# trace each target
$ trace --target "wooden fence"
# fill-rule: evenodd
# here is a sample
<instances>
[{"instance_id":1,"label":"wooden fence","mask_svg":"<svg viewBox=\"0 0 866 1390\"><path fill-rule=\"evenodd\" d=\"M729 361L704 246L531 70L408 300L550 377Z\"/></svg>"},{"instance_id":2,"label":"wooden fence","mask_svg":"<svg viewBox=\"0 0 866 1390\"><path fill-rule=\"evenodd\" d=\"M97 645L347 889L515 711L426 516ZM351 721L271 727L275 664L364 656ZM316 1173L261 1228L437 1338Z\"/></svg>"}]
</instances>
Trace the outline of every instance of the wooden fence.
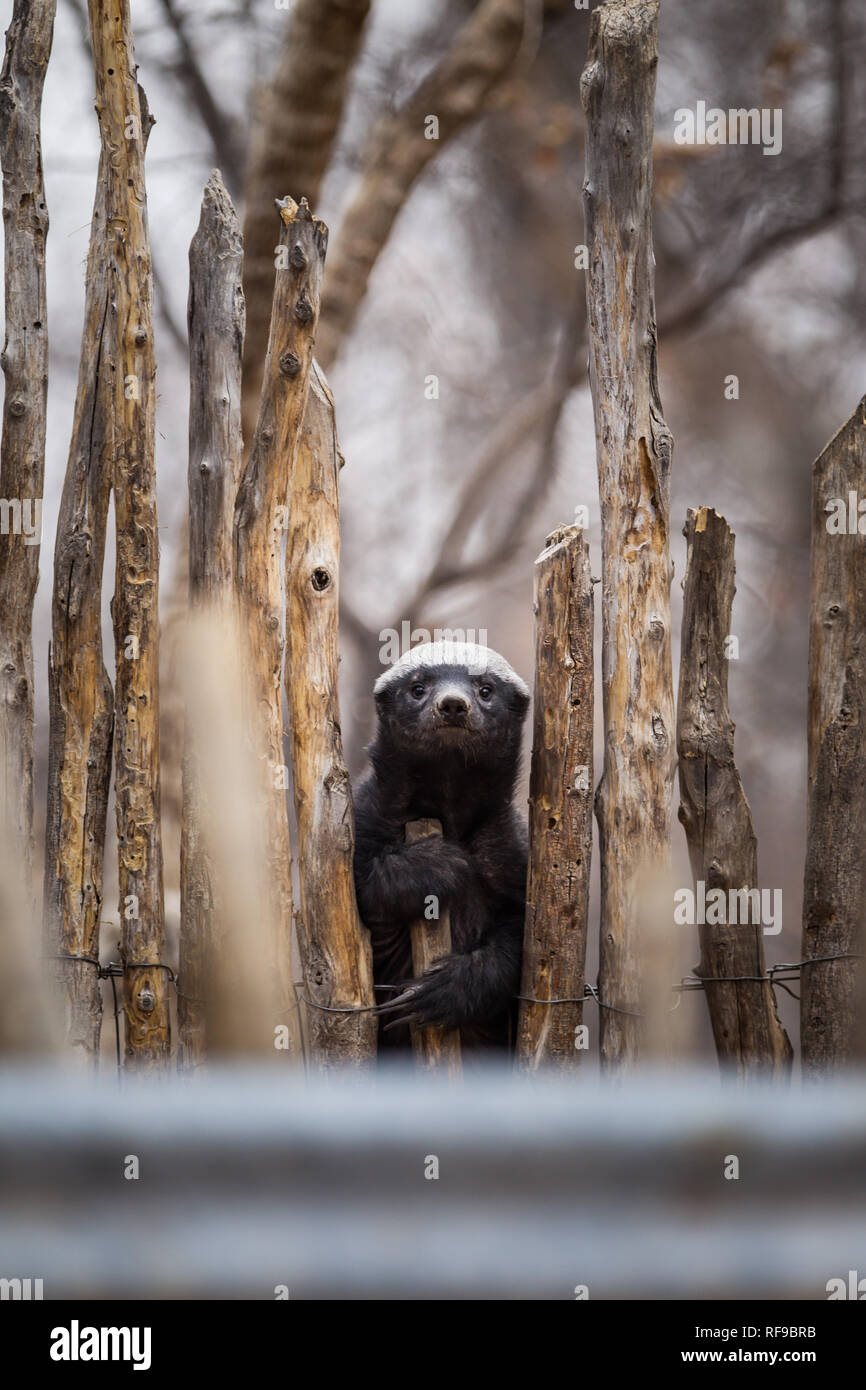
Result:
<instances>
[{"instance_id":1,"label":"wooden fence","mask_svg":"<svg viewBox=\"0 0 866 1390\"><path fill-rule=\"evenodd\" d=\"M100 1045L103 857L112 763L118 843L125 1067L137 1072L195 1067L216 1054L286 1050L320 1069L371 1064L376 1034L370 947L354 901L351 791L341 748L338 702L339 466L334 400L314 353L329 233L302 198L281 197L274 207L275 274L270 333L257 420L246 458L242 441L243 255L235 210L217 172L209 179L190 253L189 630L179 969L166 958L160 826L158 552L154 448L155 364L144 158L152 118L136 76L128 0L89 0L101 148L89 252L79 384L54 554L43 950L67 1047L95 1062ZM573 525L552 532L535 566L536 658L526 936L516 1058L520 1071L580 1065L585 998L598 1003L602 1067L619 1071L655 1053L652 1019L670 1005L670 813L676 757L695 891L748 901L758 886L757 847L745 790L736 768L727 690L727 642L734 591L734 535L709 506L690 511L678 711L676 715L671 654L670 478L673 442L663 418L658 382L651 219L657 4L612 0L595 10L581 92L587 123L586 282L602 532L601 600L604 761L595 801L601 873L600 966L597 986L585 982L593 812L593 586L586 537ZM864 905L866 568L856 498L866 497L866 405L863 401L814 466L809 688L809 810L802 957L786 969L801 980L803 1067L821 1075L863 1054L859 975ZM45 418L44 213L39 136L40 89L51 44L53 0L16 0L1 84L7 336L0 492L10 502L41 497ZM32 859L33 668L31 622L37 550L12 528L0 538L0 750L6 857L27 877ZM701 963L687 987L704 990L720 1063L743 1077L790 1072L793 1049L779 1021L759 924L709 920L700 923ZM101 572L112 497L116 532L113 684L103 664ZM425 1067L459 1070L456 1039L415 1039ZM853 499L854 526L832 526L837 499ZM222 783L207 770L216 746L227 765ZM13 214L25 194L39 214L23 222ZM178 1040L170 1040L171 990L178 995ZM300 899L292 901L292 822ZM293 993L293 934L303 977Z\"/></svg>"}]
</instances>

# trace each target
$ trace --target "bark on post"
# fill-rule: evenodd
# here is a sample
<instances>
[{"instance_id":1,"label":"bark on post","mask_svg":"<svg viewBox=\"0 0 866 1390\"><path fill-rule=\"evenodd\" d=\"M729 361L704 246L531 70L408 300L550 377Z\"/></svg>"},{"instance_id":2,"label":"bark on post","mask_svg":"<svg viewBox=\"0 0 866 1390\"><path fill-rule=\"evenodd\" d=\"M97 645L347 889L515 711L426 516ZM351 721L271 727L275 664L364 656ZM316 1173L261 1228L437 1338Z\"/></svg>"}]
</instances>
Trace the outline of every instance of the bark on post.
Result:
<instances>
[{"instance_id":1,"label":"bark on post","mask_svg":"<svg viewBox=\"0 0 866 1390\"><path fill-rule=\"evenodd\" d=\"M371 0L297 0L290 16L276 70L261 95L254 118L245 188L244 244L245 248L244 283L247 305L247 334L245 352L244 407L245 433L253 434L261 389L273 292L274 236L273 199L285 188L296 200L305 197L311 207L315 207L339 127L354 66L359 50Z\"/></svg>"},{"instance_id":2,"label":"bark on post","mask_svg":"<svg viewBox=\"0 0 866 1390\"><path fill-rule=\"evenodd\" d=\"M103 890L103 862L114 723L114 693L103 659L101 594L107 518L111 492L113 463L109 395L112 388L111 355L108 344L110 280L107 245L105 158L100 154L86 273L84 325L70 450L61 499L55 545L51 643L49 649L49 747L43 911L45 952L62 995L66 1041L95 1062L98 1052L102 1010L101 991L94 961L98 959ZM144 106L141 135L145 148L153 121Z\"/></svg>"},{"instance_id":3,"label":"bark on post","mask_svg":"<svg viewBox=\"0 0 866 1390\"><path fill-rule=\"evenodd\" d=\"M593 737L593 598L588 545L579 527L569 525L552 532L535 564L536 656L530 789L530 840L526 921L517 1045L517 1067L524 1071L534 1071L545 1065L573 1066L579 1058L576 1030L582 1024L592 835ZM529 999L579 1001L559 1004L532 1003Z\"/></svg>"},{"instance_id":4,"label":"bark on post","mask_svg":"<svg viewBox=\"0 0 866 1390\"><path fill-rule=\"evenodd\" d=\"M866 496L866 396L818 458L813 468L808 731L809 801L803 913L802 960L830 956L848 957L804 966L801 975L801 1050L804 1075L819 1076L839 1069L861 1054L863 964L854 957L864 953L864 904L866 900L866 856L862 845L866 814L866 688L866 539L858 507Z\"/></svg>"},{"instance_id":5,"label":"bark on post","mask_svg":"<svg viewBox=\"0 0 866 1390\"><path fill-rule=\"evenodd\" d=\"M418 177L448 141L482 112L492 92L508 73L520 53L527 13L526 0L482 0L459 30L451 46L401 110L385 117L376 125L365 153L362 177L341 225L325 289L317 359L326 369L333 360L342 340L350 329L365 294L372 270ZM432 116L437 122L437 138L430 138L427 122Z\"/></svg>"},{"instance_id":6,"label":"bark on post","mask_svg":"<svg viewBox=\"0 0 866 1390\"><path fill-rule=\"evenodd\" d=\"M49 745L43 914L46 957L71 957L50 962L63 999L67 1042L97 1060L102 1012L101 990L94 961L98 959L103 892L103 859L111 767L114 708L113 690L103 659L101 594L107 518L112 483L110 445L106 435L110 376L105 340L109 277L107 261L103 162L100 158L87 264L84 326L70 450L61 499L55 544L51 643L49 649Z\"/></svg>"},{"instance_id":7,"label":"bark on post","mask_svg":"<svg viewBox=\"0 0 866 1390\"><path fill-rule=\"evenodd\" d=\"M158 594L159 545L155 490L154 449L155 369L152 316L152 282L144 174L144 113L137 84L128 0L88 0L105 186L109 291L107 348L111 378L107 398L107 438L112 460L116 526L116 578L112 607L116 657L115 789L118 843L120 909L124 965L125 1051L127 1065L142 1071L167 1064L169 1049L168 977L163 967L164 914L160 816Z\"/></svg>"},{"instance_id":8,"label":"bark on post","mask_svg":"<svg viewBox=\"0 0 866 1390\"><path fill-rule=\"evenodd\" d=\"M411 1024L413 1053L421 1069L443 1073L452 1078L461 1075L462 1067L459 1029L446 1030L437 1026L419 1027ZM452 948L449 912L443 908L437 920L420 919L410 925L414 977L418 978L438 960L450 954ZM420 819L407 824L405 828L406 843L413 843L426 837L443 835L441 822L434 819Z\"/></svg>"},{"instance_id":9,"label":"bark on post","mask_svg":"<svg viewBox=\"0 0 866 1390\"><path fill-rule=\"evenodd\" d=\"M51 50L56 0L15 0L0 79L0 159L3 176L5 339L2 361L5 385L0 452L0 506L3 510L0 538L0 831L11 871L20 878L20 902L30 904L32 866L34 680L31 618L38 579L45 446L48 349L44 248L49 224L43 184L40 124L43 83Z\"/></svg>"},{"instance_id":10,"label":"bark on post","mask_svg":"<svg viewBox=\"0 0 866 1390\"><path fill-rule=\"evenodd\" d=\"M232 606L234 504L242 470L241 379L245 310L242 283L243 247L237 215L218 171L214 171L205 188L199 225L189 250L190 280L188 311L190 366L189 463L189 612L194 616L204 611L211 618ZM179 1065L191 1069L206 1061L205 1003L208 956L219 948L212 918L220 909L205 827L198 745L189 726L196 713L188 710L183 771L183 804L181 834L181 905L178 1016Z\"/></svg>"},{"instance_id":11,"label":"bark on post","mask_svg":"<svg viewBox=\"0 0 866 1390\"><path fill-rule=\"evenodd\" d=\"M297 823L300 906L296 921L306 994L315 1007L308 1009L307 1022L314 1061L320 1066L369 1063L376 1055L377 1021L373 1012L333 1013L326 1009L370 1010L375 1002L369 936L358 915L353 878L354 837L351 786L343 757L338 707L338 624L340 547L338 473L342 460L338 449L333 398L323 375L313 362L302 432L291 481L287 549L287 617L285 673L292 743L293 783Z\"/></svg>"},{"instance_id":12,"label":"bark on post","mask_svg":"<svg viewBox=\"0 0 866 1390\"><path fill-rule=\"evenodd\" d=\"M724 518L709 508L688 511L684 530L687 546L677 724L680 795L679 819L684 825L693 875L710 889L737 890L758 888L757 844L751 814L734 760L734 727L728 708L728 660L725 649L735 591L734 535ZM793 1050L777 1015L771 983L754 979L766 974L761 921L750 923L699 926L701 962L694 972L708 982L705 991L720 1066L745 1080L766 1073L782 1079L790 1072ZM708 983L721 977L753 977L722 983Z\"/></svg>"},{"instance_id":13,"label":"bark on post","mask_svg":"<svg viewBox=\"0 0 866 1390\"><path fill-rule=\"evenodd\" d=\"M601 1055L605 1067L632 1062L638 1053L640 1019L616 1010L641 1010L641 920L668 870L674 727L670 634L669 484L673 441L662 416L657 377L657 349L651 221L653 116L657 51L657 0L611 0L593 11L588 56L580 83L587 130L584 200L589 263L587 297L590 338L590 375L594 410L602 528L603 675L605 758L596 804L600 836L602 898L599 985L601 998L613 1007L601 1009Z\"/></svg>"},{"instance_id":14,"label":"bark on post","mask_svg":"<svg viewBox=\"0 0 866 1390\"><path fill-rule=\"evenodd\" d=\"M267 360L257 427L235 505L235 583L242 627L247 636L247 669L250 705L248 727L260 771L272 943L272 977L278 981L285 1000L290 986L289 956L292 922L292 884L287 802L287 773L282 712L282 687L284 643L283 612L282 540L286 525L288 494L307 400L328 229L312 215L305 199L298 205L289 197L279 202L280 237Z\"/></svg>"}]
</instances>

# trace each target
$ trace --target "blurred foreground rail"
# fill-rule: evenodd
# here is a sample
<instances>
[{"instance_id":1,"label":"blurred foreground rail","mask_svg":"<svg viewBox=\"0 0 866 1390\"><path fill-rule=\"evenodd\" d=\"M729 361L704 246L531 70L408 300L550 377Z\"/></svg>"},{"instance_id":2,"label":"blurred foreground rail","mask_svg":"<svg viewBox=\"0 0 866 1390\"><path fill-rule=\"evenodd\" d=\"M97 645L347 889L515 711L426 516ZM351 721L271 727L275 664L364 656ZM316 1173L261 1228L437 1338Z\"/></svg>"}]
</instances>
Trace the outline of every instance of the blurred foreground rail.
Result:
<instances>
[{"instance_id":1,"label":"blurred foreground rail","mask_svg":"<svg viewBox=\"0 0 866 1390\"><path fill-rule=\"evenodd\" d=\"M192 1082L137 1079L115 1091L44 1071L18 1069L0 1075L0 1277L44 1280L44 1298L274 1298L276 1286L287 1285L290 1298L575 1298L575 1286L588 1285L589 1298L827 1298L826 1281L866 1267L866 1080L851 1079L810 1089L808 1107L798 1090L724 1088L709 1073L670 1078L647 1073L605 1092L593 1079L526 1083L495 1070L448 1089L407 1072L312 1084L267 1072L223 1071ZM724 1178L730 1155L739 1159L739 1179ZM139 1160L139 1178L123 1177L133 1155ZM439 1180L426 1178L436 1158Z\"/></svg>"}]
</instances>

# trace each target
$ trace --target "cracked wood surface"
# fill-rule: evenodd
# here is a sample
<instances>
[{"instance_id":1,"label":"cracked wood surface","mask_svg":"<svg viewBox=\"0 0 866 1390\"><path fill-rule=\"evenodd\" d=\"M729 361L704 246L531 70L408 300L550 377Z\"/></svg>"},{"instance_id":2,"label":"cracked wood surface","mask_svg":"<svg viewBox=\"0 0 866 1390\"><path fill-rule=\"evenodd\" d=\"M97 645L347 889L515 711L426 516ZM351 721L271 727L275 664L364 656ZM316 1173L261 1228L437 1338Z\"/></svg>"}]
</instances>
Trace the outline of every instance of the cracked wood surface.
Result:
<instances>
[{"instance_id":1,"label":"cracked wood surface","mask_svg":"<svg viewBox=\"0 0 866 1390\"><path fill-rule=\"evenodd\" d=\"M594 413L602 531L602 669L605 738L603 775L596 797L601 866L600 994L617 1009L641 1011L644 924L659 919L660 890L669 870L674 727L670 624L669 498L672 438L662 415L657 376L657 343L651 225L653 120L657 51L658 4L612 0L593 11L587 60L580 83L587 126L584 202L589 265L587 284L591 383ZM641 1020L611 1007L600 1010L600 1049L605 1069L635 1061L640 1048Z\"/></svg>"},{"instance_id":2,"label":"cracked wood surface","mask_svg":"<svg viewBox=\"0 0 866 1390\"><path fill-rule=\"evenodd\" d=\"M338 631L340 535L338 491L339 454L333 398L325 378L314 361L298 450L291 480L286 560L287 608L285 678L290 720L300 899L296 922L305 989L316 1008L308 1008L306 1020L314 1062L322 1070L342 1064L368 1065L376 1056L377 1022L373 1012L329 1013L325 1009L369 1009L375 1002L369 934L358 916L353 875L354 841L352 791L342 751L338 697L339 644Z\"/></svg>"},{"instance_id":3,"label":"cracked wood surface","mask_svg":"<svg viewBox=\"0 0 866 1390\"><path fill-rule=\"evenodd\" d=\"M828 532L828 503L839 498L850 516L850 498L866 500L866 397L816 460L813 468L809 646L808 755L808 821L803 910L802 960L831 955L854 956L863 953L866 864L863 841L866 812L866 538L858 531ZM820 962L801 971L801 1048L803 1074L820 1077L864 1055L863 963L851 958Z\"/></svg>"},{"instance_id":4,"label":"cracked wood surface","mask_svg":"<svg viewBox=\"0 0 866 1390\"><path fill-rule=\"evenodd\" d=\"M734 726L728 708L728 659L724 646L729 635L735 586L734 535L724 518L709 508L688 511L684 533L687 545L677 722L678 769L681 801L678 816L685 829L693 875L710 889L758 888L757 844L749 807L734 759ZM720 1066L745 1079L765 1072L782 1078L791 1071L792 1047L778 1018L771 984L746 979L704 986ZM720 977L765 975L762 924L699 925L701 960L694 973L708 981Z\"/></svg>"},{"instance_id":5,"label":"cracked wood surface","mask_svg":"<svg viewBox=\"0 0 866 1390\"><path fill-rule=\"evenodd\" d=\"M592 832L593 742L593 597L588 545L579 527L569 526L553 532L535 563L536 654L530 787L529 858L521 995L541 1000L565 998L582 1001L584 990ZM577 1064L576 1030L583 1020L583 1002L547 1005L521 1000L516 1048L518 1069L532 1071L547 1063L569 1068Z\"/></svg>"}]
</instances>

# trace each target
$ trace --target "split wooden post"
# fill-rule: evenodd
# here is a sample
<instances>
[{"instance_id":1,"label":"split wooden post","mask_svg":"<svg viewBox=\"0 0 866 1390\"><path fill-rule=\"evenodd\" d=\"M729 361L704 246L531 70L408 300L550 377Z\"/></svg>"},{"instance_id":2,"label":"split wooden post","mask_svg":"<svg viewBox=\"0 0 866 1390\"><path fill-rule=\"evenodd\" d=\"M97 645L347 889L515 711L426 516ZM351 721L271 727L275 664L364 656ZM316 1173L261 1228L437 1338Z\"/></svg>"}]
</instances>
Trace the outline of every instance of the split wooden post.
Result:
<instances>
[{"instance_id":1,"label":"split wooden post","mask_svg":"<svg viewBox=\"0 0 866 1390\"><path fill-rule=\"evenodd\" d=\"M188 315L190 365L189 465L189 614L214 617L233 605L234 504L242 470L241 381L245 312L242 284L243 248L238 217L218 171L213 172L204 191L199 225L189 250L190 280ZM219 934L213 931L217 889L205 831L199 759L202 752L191 727L196 712L186 711L181 838L181 914L179 950L178 1045L181 1068L193 1068L206 1061L206 1000L209 958L220 948Z\"/></svg>"},{"instance_id":2,"label":"split wooden post","mask_svg":"<svg viewBox=\"0 0 866 1390\"><path fill-rule=\"evenodd\" d=\"M287 610L285 676L292 744L292 772L297 823L300 906L295 921L308 1005L307 1021L314 1062L320 1067L370 1063L376 1056L377 1027L369 935L358 916L353 877L354 836L351 785L343 757L338 704L339 641L338 632L340 542L338 476L342 460L338 447L333 397L324 376L313 362L302 432L291 480L286 560Z\"/></svg>"},{"instance_id":3,"label":"split wooden post","mask_svg":"<svg viewBox=\"0 0 866 1390\"><path fill-rule=\"evenodd\" d=\"M693 876L709 889L734 890L758 888L757 844L751 814L734 759L734 726L728 707L728 659L725 646L730 630L735 585L734 534L723 517L707 507L688 511L684 533L687 545L677 723L680 796L679 818L685 828ZM706 981L705 992L720 1066L745 1080L765 1073L784 1079L790 1072L793 1050L777 1014L772 988L766 976L761 921L699 926L701 962L694 972Z\"/></svg>"},{"instance_id":4,"label":"split wooden post","mask_svg":"<svg viewBox=\"0 0 866 1390\"><path fill-rule=\"evenodd\" d=\"M582 1025L592 834L593 742L593 594L588 545L579 527L567 526L552 532L535 564L536 654L530 794L529 853L526 923L516 1057L518 1069L532 1072L545 1065L574 1066L580 1057L577 1029ZM529 1002L568 998L568 1003Z\"/></svg>"},{"instance_id":5,"label":"split wooden post","mask_svg":"<svg viewBox=\"0 0 866 1390\"><path fill-rule=\"evenodd\" d=\"M155 487L155 362L153 342L152 281L144 172L146 112L138 89L128 0L88 0L105 193L109 307L106 341L111 372L106 398L106 433L112 461L116 527L116 578L112 609L116 658L115 709L115 781L122 950L125 970L126 1065L141 1071L167 1066L170 1043L169 980L162 961L164 937L163 868L160 818L158 577L159 543Z\"/></svg>"},{"instance_id":6,"label":"split wooden post","mask_svg":"<svg viewBox=\"0 0 866 1390\"><path fill-rule=\"evenodd\" d=\"M809 643L808 762L808 824L803 907L802 960L816 962L801 969L801 1062L805 1076L819 1076L834 1072L863 1055L863 965L866 913L866 856L863 843L866 812L866 544L858 506L866 496L866 396L816 460L813 470Z\"/></svg>"},{"instance_id":7,"label":"split wooden post","mask_svg":"<svg viewBox=\"0 0 866 1390\"><path fill-rule=\"evenodd\" d=\"M280 230L269 342L257 427L235 504L235 583L241 625L246 637L250 740L260 771L268 886L271 973L285 1002L291 986L292 877L287 798L288 776L282 713L282 689L284 644L282 545L288 519L288 495L307 399L328 234L324 223L313 216L305 199L298 205L289 197L277 202Z\"/></svg>"},{"instance_id":8,"label":"split wooden post","mask_svg":"<svg viewBox=\"0 0 866 1390\"><path fill-rule=\"evenodd\" d=\"M0 506L3 510L0 538L0 832L7 855L6 866L20 881L20 904L31 907L33 854L34 678L32 636L33 607L38 580L42 517L48 366L48 335L44 251L49 223L43 181L40 128L43 85L51 50L56 0L15 0L0 79L0 159L3 177L5 339L2 360L5 388L0 446Z\"/></svg>"},{"instance_id":9,"label":"split wooden post","mask_svg":"<svg viewBox=\"0 0 866 1390\"><path fill-rule=\"evenodd\" d=\"M66 1042L95 1064L98 1054L102 1012L101 989L97 972L103 893L103 865L114 726L114 692L104 664L102 636L102 576L113 473L110 395L113 357L109 345L111 276L107 247L105 155L100 153L86 273L84 324L71 442L61 498L55 544L51 641L49 649L49 734L43 923L44 949L61 995ZM142 141L145 147L154 120L142 105Z\"/></svg>"},{"instance_id":10,"label":"split wooden post","mask_svg":"<svg viewBox=\"0 0 866 1390\"><path fill-rule=\"evenodd\" d=\"M642 967L641 937L648 912L657 917L659 888L669 872L674 722L670 625L669 498L672 438L662 416L658 385L651 214L653 117L657 51L657 0L611 0L593 11L588 55L580 85L587 126L584 198L589 265L587 284L591 383L595 423L602 531L603 690L605 739L604 773L596 797L601 863L600 996L610 1006L600 1011L602 1064L605 1068L632 1063L639 1053Z\"/></svg>"},{"instance_id":11,"label":"split wooden post","mask_svg":"<svg viewBox=\"0 0 866 1390\"><path fill-rule=\"evenodd\" d=\"M459 1029L445 1030L438 1026L419 1027L411 1024L413 1052L418 1063L425 1070L442 1072L451 1077L460 1075L462 1068ZM411 924L411 935L413 970L416 979L452 949L449 911L442 908L437 919L429 920L421 919ZM405 828L405 841L410 844L425 838L443 835L441 822L434 819L421 819L408 823Z\"/></svg>"}]
</instances>

